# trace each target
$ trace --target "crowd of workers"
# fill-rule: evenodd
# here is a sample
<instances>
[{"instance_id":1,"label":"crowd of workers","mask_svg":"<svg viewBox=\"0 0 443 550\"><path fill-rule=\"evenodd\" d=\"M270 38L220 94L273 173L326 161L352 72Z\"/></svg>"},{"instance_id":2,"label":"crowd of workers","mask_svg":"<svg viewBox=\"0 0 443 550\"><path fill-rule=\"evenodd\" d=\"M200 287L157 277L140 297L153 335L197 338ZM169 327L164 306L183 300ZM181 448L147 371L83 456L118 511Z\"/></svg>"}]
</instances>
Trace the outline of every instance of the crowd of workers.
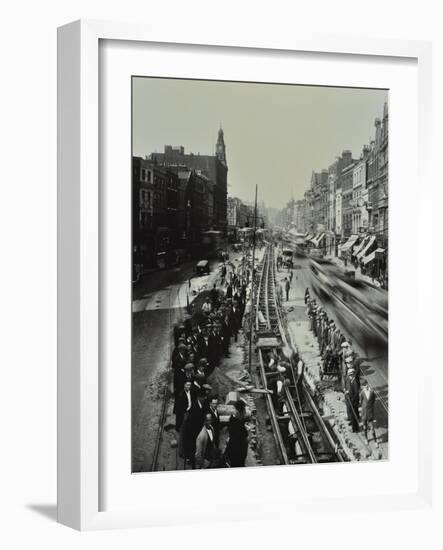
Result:
<instances>
[{"instance_id":1,"label":"crowd of workers","mask_svg":"<svg viewBox=\"0 0 443 550\"><path fill-rule=\"evenodd\" d=\"M343 335L333 320L328 318L326 311L311 296L307 287L304 298L311 330L318 341L322 362L321 374L336 376L340 379L346 402L347 418L353 432L360 432L360 420L363 430L366 443L368 443L368 431L371 431L376 446L378 447L375 426L374 410L376 397L375 393L366 380L361 381L360 362L358 356L352 348L352 341Z\"/></svg>"},{"instance_id":2,"label":"crowd of workers","mask_svg":"<svg viewBox=\"0 0 443 550\"><path fill-rule=\"evenodd\" d=\"M244 467L248 446L248 433L245 424L245 403L242 399L236 402L228 423L228 441L224 451L220 447L220 419L217 409L219 402L218 397L208 382L208 378L216 366L220 364L223 357L229 357L229 349L232 339L237 341L245 310L247 286L245 278L239 276L233 264L222 264L220 271L221 279L219 288L215 283L205 299L201 307L185 320L183 325L175 325L174 330L174 349L172 355L174 409L178 439L179 454L191 468Z\"/></svg>"}]
</instances>

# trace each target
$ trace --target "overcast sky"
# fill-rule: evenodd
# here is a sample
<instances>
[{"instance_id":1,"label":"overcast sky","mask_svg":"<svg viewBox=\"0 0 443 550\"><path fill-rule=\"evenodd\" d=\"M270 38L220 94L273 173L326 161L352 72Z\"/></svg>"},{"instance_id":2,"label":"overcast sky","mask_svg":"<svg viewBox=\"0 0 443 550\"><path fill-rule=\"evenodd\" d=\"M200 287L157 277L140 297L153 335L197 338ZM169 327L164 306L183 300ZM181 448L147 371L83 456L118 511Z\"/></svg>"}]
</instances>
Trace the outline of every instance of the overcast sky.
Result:
<instances>
[{"instance_id":1,"label":"overcast sky","mask_svg":"<svg viewBox=\"0 0 443 550\"><path fill-rule=\"evenodd\" d=\"M283 207L293 194L295 199L301 198L309 185L312 170L318 171L329 166L343 149L350 149L355 157L359 157L362 147L374 136L374 118L382 116L383 103L388 100L388 91L380 90L283 85L217 82L148 78L133 78L133 133L134 156L145 156L154 151L163 152L164 145L184 145L186 153L214 154L218 130L221 124L224 131L228 168L228 194L253 202L256 182L259 187L259 200L264 200L267 206Z\"/></svg>"}]
</instances>

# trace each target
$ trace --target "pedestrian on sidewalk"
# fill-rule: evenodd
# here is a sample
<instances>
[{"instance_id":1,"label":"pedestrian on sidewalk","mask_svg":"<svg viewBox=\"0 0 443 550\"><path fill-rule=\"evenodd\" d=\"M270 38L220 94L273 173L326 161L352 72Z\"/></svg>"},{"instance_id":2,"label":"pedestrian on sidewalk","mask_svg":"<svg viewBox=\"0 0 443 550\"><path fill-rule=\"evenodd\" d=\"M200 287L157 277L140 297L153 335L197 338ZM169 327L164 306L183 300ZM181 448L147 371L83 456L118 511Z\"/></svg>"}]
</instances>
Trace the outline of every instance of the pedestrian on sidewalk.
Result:
<instances>
[{"instance_id":1,"label":"pedestrian on sidewalk","mask_svg":"<svg viewBox=\"0 0 443 550\"><path fill-rule=\"evenodd\" d=\"M293 271L292 268L290 272L289 279L290 283L292 283L293 277Z\"/></svg>"},{"instance_id":2,"label":"pedestrian on sidewalk","mask_svg":"<svg viewBox=\"0 0 443 550\"><path fill-rule=\"evenodd\" d=\"M223 286L224 282L225 284L225 279L227 271L226 265L224 263L221 269L221 275L220 286Z\"/></svg>"},{"instance_id":3,"label":"pedestrian on sidewalk","mask_svg":"<svg viewBox=\"0 0 443 550\"><path fill-rule=\"evenodd\" d=\"M236 303L234 303L231 310L229 314L229 321L230 331L231 333L234 337L234 341L237 342L238 340L238 334L240 327L240 311Z\"/></svg>"},{"instance_id":4,"label":"pedestrian on sidewalk","mask_svg":"<svg viewBox=\"0 0 443 550\"><path fill-rule=\"evenodd\" d=\"M358 382L353 368L349 368L346 384L345 397L346 401L347 415L348 421L351 425L352 431L357 433L359 430L359 402L360 390Z\"/></svg>"},{"instance_id":5,"label":"pedestrian on sidewalk","mask_svg":"<svg viewBox=\"0 0 443 550\"><path fill-rule=\"evenodd\" d=\"M229 323L229 316L225 315L222 321L221 330L222 330L223 344L223 352L225 356L225 357L229 357L229 350L231 334L231 329Z\"/></svg>"},{"instance_id":6,"label":"pedestrian on sidewalk","mask_svg":"<svg viewBox=\"0 0 443 550\"><path fill-rule=\"evenodd\" d=\"M227 300L232 299L233 291L231 284L228 284L226 291L226 295L225 296Z\"/></svg>"},{"instance_id":7,"label":"pedestrian on sidewalk","mask_svg":"<svg viewBox=\"0 0 443 550\"><path fill-rule=\"evenodd\" d=\"M288 279L289 278L285 278L285 285L286 297L286 301L289 301L289 299L290 283Z\"/></svg>"},{"instance_id":8,"label":"pedestrian on sidewalk","mask_svg":"<svg viewBox=\"0 0 443 550\"><path fill-rule=\"evenodd\" d=\"M310 294L308 286L305 291L304 297L304 301L306 305L307 305L310 298Z\"/></svg>"},{"instance_id":9,"label":"pedestrian on sidewalk","mask_svg":"<svg viewBox=\"0 0 443 550\"><path fill-rule=\"evenodd\" d=\"M377 448L379 447L376 435L375 424L376 421L374 413L376 396L374 391L369 385L368 381L365 379L360 395L361 419L364 432L365 441L368 445L369 442L367 434L369 428L372 432L373 439Z\"/></svg>"}]
</instances>

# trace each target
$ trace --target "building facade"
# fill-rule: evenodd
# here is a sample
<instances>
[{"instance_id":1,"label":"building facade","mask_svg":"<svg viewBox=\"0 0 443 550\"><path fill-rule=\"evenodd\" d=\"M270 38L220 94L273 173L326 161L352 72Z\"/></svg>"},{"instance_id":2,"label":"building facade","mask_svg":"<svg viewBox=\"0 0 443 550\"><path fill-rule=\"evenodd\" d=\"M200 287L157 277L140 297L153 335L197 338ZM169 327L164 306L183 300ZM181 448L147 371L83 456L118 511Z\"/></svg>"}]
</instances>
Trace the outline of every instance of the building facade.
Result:
<instances>
[{"instance_id":1,"label":"building facade","mask_svg":"<svg viewBox=\"0 0 443 550\"><path fill-rule=\"evenodd\" d=\"M213 228L219 230L226 231L227 227L227 182L228 168L226 158L226 149L223 130L220 127L215 148L215 155L203 155L191 153L187 154L183 146L177 146L165 145L163 153L151 153L150 159L159 165L171 168L176 167L186 167L199 173L209 179L213 183L212 194Z\"/></svg>"},{"instance_id":2,"label":"building facade","mask_svg":"<svg viewBox=\"0 0 443 550\"><path fill-rule=\"evenodd\" d=\"M375 138L371 143L370 151L368 161L368 179L367 183L368 191L368 222L370 231L377 236L377 241L382 248L388 250L388 220L389 170L388 142L389 140L389 124L388 107L386 103L384 106L382 121L378 117L375 121Z\"/></svg>"},{"instance_id":3,"label":"building facade","mask_svg":"<svg viewBox=\"0 0 443 550\"><path fill-rule=\"evenodd\" d=\"M388 105L384 103L382 119L375 119L375 135L369 146L365 145L359 158L354 160L351 150L344 150L327 169L312 173L308 189L304 193L303 199L289 203L274 217L281 226L285 224L291 211L292 221L298 231L317 236L314 246L319 246L320 240L325 241L325 253L338 255L339 244L345 242L352 235L360 235L360 242L363 237L376 236L376 248L365 264L362 258L362 267L368 273L379 278L387 288L388 248L388 196L389 162L388 150L389 134L389 120ZM326 237L320 236L323 231Z\"/></svg>"},{"instance_id":4,"label":"building facade","mask_svg":"<svg viewBox=\"0 0 443 550\"><path fill-rule=\"evenodd\" d=\"M154 162L134 156L132 164L132 184L133 188L132 199L132 232L134 263L134 269L141 272L148 267L155 265L157 254L179 247L180 240L179 213L179 207L180 185L178 176L175 172L156 165Z\"/></svg>"},{"instance_id":5,"label":"building facade","mask_svg":"<svg viewBox=\"0 0 443 550\"><path fill-rule=\"evenodd\" d=\"M352 233L353 205L352 207L353 187L353 172L355 161L353 160L352 162L342 169L341 175L342 203L342 237L348 238Z\"/></svg>"},{"instance_id":6,"label":"building facade","mask_svg":"<svg viewBox=\"0 0 443 550\"><path fill-rule=\"evenodd\" d=\"M366 233L368 230L368 214L367 205L368 201L367 178L367 161L369 149L366 145L359 160L354 164L353 171L352 206L352 234Z\"/></svg>"}]
</instances>

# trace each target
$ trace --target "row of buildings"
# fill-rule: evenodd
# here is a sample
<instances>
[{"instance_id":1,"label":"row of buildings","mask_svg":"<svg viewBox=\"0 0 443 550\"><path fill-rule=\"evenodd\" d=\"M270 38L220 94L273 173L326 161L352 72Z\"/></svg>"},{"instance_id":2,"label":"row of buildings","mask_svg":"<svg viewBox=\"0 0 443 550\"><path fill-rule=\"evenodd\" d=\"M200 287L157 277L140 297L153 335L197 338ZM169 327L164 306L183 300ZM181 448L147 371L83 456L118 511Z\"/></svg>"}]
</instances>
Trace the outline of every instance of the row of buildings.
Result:
<instances>
[{"instance_id":1,"label":"row of buildings","mask_svg":"<svg viewBox=\"0 0 443 550\"><path fill-rule=\"evenodd\" d=\"M389 123L388 104L384 103L382 118L376 118L374 124L375 128L374 137L368 145L364 145L359 156L355 159L350 151L346 150L326 169L312 173L310 185L302 200L291 200L282 213L282 222L287 225L294 224L299 232L319 235L324 234L321 244L327 254L338 254L340 245L353 236L375 236L374 246L383 251L383 259L379 263L379 271L387 272L388 232L388 149Z\"/></svg>"},{"instance_id":2,"label":"row of buildings","mask_svg":"<svg viewBox=\"0 0 443 550\"><path fill-rule=\"evenodd\" d=\"M183 256L198 251L204 233L220 231L226 234L227 224L227 175L228 171L223 130L219 129L215 155L205 155L186 153L183 146L176 146L165 145L163 153L152 153L146 157L132 157L133 259L135 272L139 273L148 267L176 261L178 256Z\"/></svg>"},{"instance_id":3,"label":"row of buildings","mask_svg":"<svg viewBox=\"0 0 443 550\"><path fill-rule=\"evenodd\" d=\"M257 212L255 212L255 207L253 204L244 202L240 199L236 197L228 197L227 202L227 217L228 229L227 233L228 239L232 242L236 241L239 239L242 229L254 227L254 217L256 217L255 222L256 228L261 229L269 226L266 204L262 200L257 206Z\"/></svg>"}]
</instances>

